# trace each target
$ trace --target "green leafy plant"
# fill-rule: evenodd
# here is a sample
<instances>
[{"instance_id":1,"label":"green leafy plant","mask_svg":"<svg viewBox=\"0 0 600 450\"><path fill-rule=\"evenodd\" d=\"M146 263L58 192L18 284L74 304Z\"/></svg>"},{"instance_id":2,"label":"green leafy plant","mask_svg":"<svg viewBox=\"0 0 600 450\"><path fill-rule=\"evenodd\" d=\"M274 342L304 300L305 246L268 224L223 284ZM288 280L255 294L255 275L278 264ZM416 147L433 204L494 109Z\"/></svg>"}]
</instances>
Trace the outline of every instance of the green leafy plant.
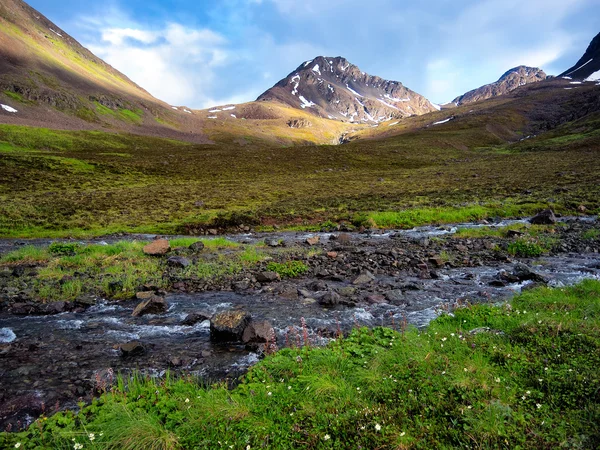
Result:
<instances>
[{"instance_id":1,"label":"green leafy plant","mask_svg":"<svg viewBox=\"0 0 600 450\"><path fill-rule=\"evenodd\" d=\"M293 278L302 275L307 272L309 268L306 264L301 261L291 260L283 263L271 262L267 263L267 270L272 271L278 273L281 277L288 278Z\"/></svg>"}]
</instances>

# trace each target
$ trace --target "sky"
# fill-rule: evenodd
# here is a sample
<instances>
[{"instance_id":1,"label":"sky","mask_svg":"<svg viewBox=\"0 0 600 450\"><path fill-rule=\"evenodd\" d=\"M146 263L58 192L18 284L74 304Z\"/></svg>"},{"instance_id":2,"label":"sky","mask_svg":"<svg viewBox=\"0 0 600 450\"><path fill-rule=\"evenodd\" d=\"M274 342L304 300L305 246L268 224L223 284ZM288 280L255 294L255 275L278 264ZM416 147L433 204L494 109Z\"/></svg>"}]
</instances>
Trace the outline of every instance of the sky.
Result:
<instances>
[{"instance_id":1,"label":"sky","mask_svg":"<svg viewBox=\"0 0 600 450\"><path fill-rule=\"evenodd\" d=\"M306 61L318 56L343 56L369 74L400 82L436 103L445 103L470 90L497 80L504 72L518 65L540 67L550 74L558 74L576 63L600 28L600 0L237 0L27 0L31 5L93 52L158 98L174 105L200 109L212 106L251 101Z\"/></svg>"}]
</instances>

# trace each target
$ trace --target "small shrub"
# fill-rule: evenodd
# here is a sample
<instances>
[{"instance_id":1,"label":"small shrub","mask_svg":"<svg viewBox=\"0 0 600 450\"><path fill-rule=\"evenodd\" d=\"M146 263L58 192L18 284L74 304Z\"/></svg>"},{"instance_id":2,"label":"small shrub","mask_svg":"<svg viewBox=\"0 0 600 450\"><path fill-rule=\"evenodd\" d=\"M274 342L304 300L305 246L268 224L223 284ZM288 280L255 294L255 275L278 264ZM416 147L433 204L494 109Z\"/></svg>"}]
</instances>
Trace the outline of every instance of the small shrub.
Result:
<instances>
[{"instance_id":1,"label":"small shrub","mask_svg":"<svg viewBox=\"0 0 600 450\"><path fill-rule=\"evenodd\" d=\"M588 230L582 234L582 238L585 240L594 240L599 238L600 236L600 229L591 229L589 230Z\"/></svg>"},{"instance_id":2,"label":"small shrub","mask_svg":"<svg viewBox=\"0 0 600 450\"><path fill-rule=\"evenodd\" d=\"M508 244L508 253L515 256L526 257L538 257L546 253L547 249L536 241L524 239L519 239Z\"/></svg>"},{"instance_id":3,"label":"small shrub","mask_svg":"<svg viewBox=\"0 0 600 450\"><path fill-rule=\"evenodd\" d=\"M49 251L52 255L65 256L70 256L75 255L80 248L80 245L76 243L67 243L53 242L49 247Z\"/></svg>"},{"instance_id":4,"label":"small shrub","mask_svg":"<svg viewBox=\"0 0 600 450\"><path fill-rule=\"evenodd\" d=\"M297 277L307 272L309 268L306 264L301 261L287 261L283 263L270 262L267 266L267 270L278 273L281 277L286 278L290 278Z\"/></svg>"}]
</instances>

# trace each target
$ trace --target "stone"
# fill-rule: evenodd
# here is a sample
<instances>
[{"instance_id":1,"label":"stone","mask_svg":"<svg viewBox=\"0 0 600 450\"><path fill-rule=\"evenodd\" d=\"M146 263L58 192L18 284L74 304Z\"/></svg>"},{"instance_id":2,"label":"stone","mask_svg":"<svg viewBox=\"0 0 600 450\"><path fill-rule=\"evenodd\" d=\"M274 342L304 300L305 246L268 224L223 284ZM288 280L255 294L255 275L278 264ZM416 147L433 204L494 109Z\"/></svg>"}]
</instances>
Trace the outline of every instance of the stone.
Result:
<instances>
[{"instance_id":1,"label":"stone","mask_svg":"<svg viewBox=\"0 0 600 450\"><path fill-rule=\"evenodd\" d=\"M402 291L398 289L396 289L388 291L384 294L386 299L391 303L395 305L399 304L404 302L404 296Z\"/></svg>"},{"instance_id":2,"label":"stone","mask_svg":"<svg viewBox=\"0 0 600 450\"><path fill-rule=\"evenodd\" d=\"M556 217L554 213L551 209L547 209L542 211L530 219L530 223L538 225L548 225L555 224L557 221Z\"/></svg>"},{"instance_id":3,"label":"stone","mask_svg":"<svg viewBox=\"0 0 600 450\"><path fill-rule=\"evenodd\" d=\"M137 317L149 314L162 314L166 312L168 308L168 306L164 298L156 296L153 296L147 300L143 301L137 305L132 314L133 317Z\"/></svg>"},{"instance_id":4,"label":"stone","mask_svg":"<svg viewBox=\"0 0 600 450\"><path fill-rule=\"evenodd\" d=\"M587 209L584 205L579 205L577 209L578 212L584 214L582 213L586 213Z\"/></svg>"},{"instance_id":5,"label":"stone","mask_svg":"<svg viewBox=\"0 0 600 450\"><path fill-rule=\"evenodd\" d=\"M346 233L342 233L338 235L336 239L339 244L343 245L347 245L351 243L352 241L352 237L350 234Z\"/></svg>"},{"instance_id":6,"label":"stone","mask_svg":"<svg viewBox=\"0 0 600 450\"><path fill-rule=\"evenodd\" d=\"M347 297L350 297L356 294L356 288L348 286L346 286L344 287L338 288L337 291L340 295Z\"/></svg>"},{"instance_id":7,"label":"stone","mask_svg":"<svg viewBox=\"0 0 600 450\"><path fill-rule=\"evenodd\" d=\"M280 245L280 241L277 239L272 238L268 238L264 240L265 244L266 245L270 247L279 247Z\"/></svg>"},{"instance_id":8,"label":"stone","mask_svg":"<svg viewBox=\"0 0 600 450\"><path fill-rule=\"evenodd\" d=\"M364 300L368 303L371 304L383 304L387 303L386 299L383 295L377 294L370 294L366 296L365 296Z\"/></svg>"},{"instance_id":9,"label":"stone","mask_svg":"<svg viewBox=\"0 0 600 450\"><path fill-rule=\"evenodd\" d=\"M318 303L322 306L328 307L332 307L340 303L340 295L337 293L333 291L329 291L322 296L318 299Z\"/></svg>"},{"instance_id":10,"label":"stone","mask_svg":"<svg viewBox=\"0 0 600 450\"><path fill-rule=\"evenodd\" d=\"M430 263L439 268L443 267L445 265L445 261L443 260L441 256L437 256L429 258L429 263Z\"/></svg>"},{"instance_id":11,"label":"stone","mask_svg":"<svg viewBox=\"0 0 600 450\"><path fill-rule=\"evenodd\" d=\"M121 344L117 347L120 349L122 357L128 357L140 355L144 353L145 349L141 342L137 341L132 341L127 343Z\"/></svg>"},{"instance_id":12,"label":"stone","mask_svg":"<svg viewBox=\"0 0 600 450\"><path fill-rule=\"evenodd\" d=\"M536 272L524 264L520 263L517 263L514 268L512 274L514 277L520 281L531 281L543 283L548 283L549 279L543 275Z\"/></svg>"},{"instance_id":13,"label":"stone","mask_svg":"<svg viewBox=\"0 0 600 450\"><path fill-rule=\"evenodd\" d=\"M313 237L307 238L305 242L309 245L312 246L316 245L320 242L320 238L319 236L315 236Z\"/></svg>"},{"instance_id":14,"label":"stone","mask_svg":"<svg viewBox=\"0 0 600 450\"><path fill-rule=\"evenodd\" d=\"M208 229L208 234L213 235L213 236L218 235L218 230L216 229Z\"/></svg>"},{"instance_id":15,"label":"stone","mask_svg":"<svg viewBox=\"0 0 600 450\"><path fill-rule=\"evenodd\" d=\"M272 342L275 338L275 332L270 322L266 320L258 321L251 320L244 330L242 336L242 342L246 344L253 343L263 343Z\"/></svg>"},{"instance_id":16,"label":"stone","mask_svg":"<svg viewBox=\"0 0 600 450\"><path fill-rule=\"evenodd\" d=\"M235 291L241 291L246 290L250 288L250 280L245 279L240 281L234 282L232 284L232 289Z\"/></svg>"},{"instance_id":17,"label":"stone","mask_svg":"<svg viewBox=\"0 0 600 450\"><path fill-rule=\"evenodd\" d=\"M155 292L151 291L140 291L135 294L136 299L141 300L147 300L155 296L156 295Z\"/></svg>"},{"instance_id":18,"label":"stone","mask_svg":"<svg viewBox=\"0 0 600 450\"><path fill-rule=\"evenodd\" d=\"M372 282L375 278L375 277L372 273L368 271L364 271L355 278L353 282L351 282L355 285L364 284Z\"/></svg>"},{"instance_id":19,"label":"stone","mask_svg":"<svg viewBox=\"0 0 600 450\"><path fill-rule=\"evenodd\" d=\"M178 268L184 268L188 267L191 263L187 258L180 256L172 256L167 259L167 265L171 267Z\"/></svg>"},{"instance_id":20,"label":"stone","mask_svg":"<svg viewBox=\"0 0 600 450\"><path fill-rule=\"evenodd\" d=\"M168 253L171 249L169 242L165 239L157 239L143 247L144 254L151 256L162 256Z\"/></svg>"},{"instance_id":21,"label":"stone","mask_svg":"<svg viewBox=\"0 0 600 450\"><path fill-rule=\"evenodd\" d=\"M306 287L309 289L314 292L324 291L328 289L327 283L321 280L317 280L312 282Z\"/></svg>"},{"instance_id":22,"label":"stone","mask_svg":"<svg viewBox=\"0 0 600 450\"><path fill-rule=\"evenodd\" d=\"M187 248L190 250L195 253L199 253L200 252L205 248L205 244L201 241L198 241L193 243Z\"/></svg>"},{"instance_id":23,"label":"stone","mask_svg":"<svg viewBox=\"0 0 600 450\"><path fill-rule=\"evenodd\" d=\"M194 312L187 315L185 319L181 323L182 325L187 326L192 326L200 322L203 322L211 319L212 315L210 313L203 311Z\"/></svg>"},{"instance_id":24,"label":"stone","mask_svg":"<svg viewBox=\"0 0 600 450\"><path fill-rule=\"evenodd\" d=\"M278 273L270 271L264 271L266 272L261 272L256 275L256 280L261 283L268 283L278 281L282 280L281 279L280 275Z\"/></svg>"},{"instance_id":25,"label":"stone","mask_svg":"<svg viewBox=\"0 0 600 450\"><path fill-rule=\"evenodd\" d=\"M338 253L334 251L330 251L332 252L327 252L327 257L328 257L332 259L336 259L338 255Z\"/></svg>"},{"instance_id":26,"label":"stone","mask_svg":"<svg viewBox=\"0 0 600 450\"><path fill-rule=\"evenodd\" d=\"M520 237L524 235L525 233L521 231L515 230L508 230L507 233L507 237L510 238Z\"/></svg>"},{"instance_id":27,"label":"stone","mask_svg":"<svg viewBox=\"0 0 600 450\"><path fill-rule=\"evenodd\" d=\"M238 310L228 310L217 314L211 319L210 328L210 334L211 340L218 342L239 342L241 339L244 331L251 319L251 316L247 312Z\"/></svg>"}]
</instances>

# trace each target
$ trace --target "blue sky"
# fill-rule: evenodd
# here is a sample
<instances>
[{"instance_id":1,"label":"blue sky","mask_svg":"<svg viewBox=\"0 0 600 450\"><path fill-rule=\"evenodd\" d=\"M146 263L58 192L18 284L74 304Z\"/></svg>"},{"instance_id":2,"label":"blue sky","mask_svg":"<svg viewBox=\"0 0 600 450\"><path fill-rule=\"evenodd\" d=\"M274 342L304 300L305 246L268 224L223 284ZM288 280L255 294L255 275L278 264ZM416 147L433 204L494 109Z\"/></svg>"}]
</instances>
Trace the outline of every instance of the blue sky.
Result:
<instances>
[{"instance_id":1,"label":"blue sky","mask_svg":"<svg viewBox=\"0 0 600 450\"><path fill-rule=\"evenodd\" d=\"M200 108L227 103L251 101L305 61L318 56L343 56L366 72L397 81L438 103L444 103L469 90L494 81L510 68L522 64L540 67L550 74L557 74L574 64L582 55L590 41L600 30L600 0L240 0L29 0L30 4L95 53L157 97L172 104Z\"/></svg>"}]
</instances>

